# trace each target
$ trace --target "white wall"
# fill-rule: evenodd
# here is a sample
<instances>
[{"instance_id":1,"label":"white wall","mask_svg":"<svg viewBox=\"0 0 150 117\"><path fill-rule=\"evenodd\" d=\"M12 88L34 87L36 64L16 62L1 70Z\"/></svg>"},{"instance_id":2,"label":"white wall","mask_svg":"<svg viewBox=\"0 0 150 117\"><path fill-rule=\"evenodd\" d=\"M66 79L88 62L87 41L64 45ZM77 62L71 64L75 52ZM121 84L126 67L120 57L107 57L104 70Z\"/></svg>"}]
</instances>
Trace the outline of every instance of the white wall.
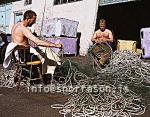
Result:
<instances>
[{"instance_id":1,"label":"white wall","mask_svg":"<svg viewBox=\"0 0 150 117\"><path fill-rule=\"evenodd\" d=\"M41 33L40 28L41 30L41 26L43 15L45 16L44 19L49 19L58 17L59 18L66 18L72 20L79 21L78 32L81 32L80 45L80 55L85 55L87 54L87 50L89 46L91 43L91 38L93 34L95 28L97 13L98 6L99 0L86 0L70 3L58 5L53 5L53 0L33 0L33 4L28 6L24 6L24 0L21 1L13 3L13 12L20 11L24 11L28 9L30 9L34 10L37 14L37 22L35 26L36 30L37 33ZM12 12L11 16L12 20L11 18L10 30L14 22L13 17L14 17ZM46 5L45 8L45 13L44 10L44 5Z\"/></svg>"},{"instance_id":2,"label":"white wall","mask_svg":"<svg viewBox=\"0 0 150 117\"><path fill-rule=\"evenodd\" d=\"M33 3L30 5L24 6L24 0L20 1L14 2L12 4L12 10L11 17L10 21L11 19L9 29L10 31L8 32L11 32L11 29L14 23L14 13L24 12L22 13L26 12L24 11L31 9L29 10L34 10L37 14L38 15L37 19L37 23L40 22L42 22L42 17L41 19L42 15L42 14L44 10L43 11L44 3L43 1L45 0L33 0Z\"/></svg>"},{"instance_id":3,"label":"white wall","mask_svg":"<svg viewBox=\"0 0 150 117\"><path fill-rule=\"evenodd\" d=\"M46 11L47 11L46 14L47 17L45 18L51 18L60 17L69 19L77 21L79 21L78 32L81 32L80 45L80 55L85 55L89 46L91 43L91 39L93 32L95 28L95 24L97 15L97 12L99 0L82 0L84 1L80 1L72 3L58 5L52 6L53 3L48 3L52 5L50 5L49 6L47 2Z\"/></svg>"}]
</instances>

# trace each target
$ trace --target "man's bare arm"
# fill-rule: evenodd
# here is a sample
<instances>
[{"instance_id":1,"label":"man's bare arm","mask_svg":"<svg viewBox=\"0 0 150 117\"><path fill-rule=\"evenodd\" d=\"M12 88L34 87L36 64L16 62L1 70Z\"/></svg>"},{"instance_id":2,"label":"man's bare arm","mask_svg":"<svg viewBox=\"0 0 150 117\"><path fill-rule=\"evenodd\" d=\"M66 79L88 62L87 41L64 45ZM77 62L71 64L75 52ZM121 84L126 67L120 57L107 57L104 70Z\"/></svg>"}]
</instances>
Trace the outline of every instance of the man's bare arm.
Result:
<instances>
[{"instance_id":1,"label":"man's bare arm","mask_svg":"<svg viewBox=\"0 0 150 117\"><path fill-rule=\"evenodd\" d=\"M91 40L92 42L96 42L97 34L95 32Z\"/></svg>"},{"instance_id":2,"label":"man's bare arm","mask_svg":"<svg viewBox=\"0 0 150 117\"><path fill-rule=\"evenodd\" d=\"M61 44L57 44L51 43L47 41L41 40L36 37L32 34L30 30L25 27L24 27L22 31L25 36L29 39L34 42L38 45L40 46L51 47L55 47L60 48L61 46Z\"/></svg>"},{"instance_id":3,"label":"man's bare arm","mask_svg":"<svg viewBox=\"0 0 150 117\"><path fill-rule=\"evenodd\" d=\"M113 38L102 38L102 40L101 38L102 42L113 42Z\"/></svg>"},{"instance_id":4,"label":"man's bare arm","mask_svg":"<svg viewBox=\"0 0 150 117\"><path fill-rule=\"evenodd\" d=\"M114 41L112 32L110 30L109 32L109 40L107 41L112 42Z\"/></svg>"}]
</instances>

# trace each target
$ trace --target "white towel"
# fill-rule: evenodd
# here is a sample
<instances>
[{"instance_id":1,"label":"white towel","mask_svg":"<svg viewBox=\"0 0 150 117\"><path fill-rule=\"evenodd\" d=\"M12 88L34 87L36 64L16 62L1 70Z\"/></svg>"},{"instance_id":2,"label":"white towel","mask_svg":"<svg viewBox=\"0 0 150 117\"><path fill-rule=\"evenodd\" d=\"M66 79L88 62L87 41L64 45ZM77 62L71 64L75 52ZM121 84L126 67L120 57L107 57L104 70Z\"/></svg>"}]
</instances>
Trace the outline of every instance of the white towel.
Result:
<instances>
[{"instance_id":1,"label":"white towel","mask_svg":"<svg viewBox=\"0 0 150 117\"><path fill-rule=\"evenodd\" d=\"M5 56L4 60L3 65L4 68L8 68L8 69L12 67L12 53L14 49L17 45L18 44L12 42L10 43L9 43L6 49ZM15 56L17 56L17 53L15 53Z\"/></svg>"}]
</instances>

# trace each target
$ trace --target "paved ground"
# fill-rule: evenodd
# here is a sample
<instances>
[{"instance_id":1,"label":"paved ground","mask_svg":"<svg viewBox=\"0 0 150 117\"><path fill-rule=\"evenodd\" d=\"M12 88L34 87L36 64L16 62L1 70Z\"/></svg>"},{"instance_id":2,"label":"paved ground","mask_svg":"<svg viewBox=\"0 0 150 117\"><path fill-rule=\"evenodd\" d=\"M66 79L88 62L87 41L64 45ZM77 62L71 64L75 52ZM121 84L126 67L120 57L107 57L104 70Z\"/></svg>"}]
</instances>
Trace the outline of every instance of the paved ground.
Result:
<instances>
[{"instance_id":1,"label":"paved ground","mask_svg":"<svg viewBox=\"0 0 150 117\"><path fill-rule=\"evenodd\" d=\"M50 93L29 93L22 90L23 91L17 91L16 88L11 89L7 88L0 88L0 117L62 117L64 116L60 115L57 109L54 109L50 108L51 103L52 104L59 103L63 103L67 100L69 96L65 95ZM148 106L145 113L144 114L140 116L135 116L138 117L150 117L150 106ZM74 57L72 57L72 61L73 60L78 60L76 61L82 63L82 61L87 61L87 58L81 57L80 57L77 59ZM150 104L150 99L148 96L146 102Z\"/></svg>"},{"instance_id":2,"label":"paved ground","mask_svg":"<svg viewBox=\"0 0 150 117\"><path fill-rule=\"evenodd\" d=\"M29 93L25 93L17 91L14 89L1 88L0 91L0 117L63 117L57 112L59 111L51 108L50 109L51 104L60 103L62 103L66 101L67 100L67 96L65 96L57 94L45 94L35 93L37 94Z\"/></svg>"}]
</instances>

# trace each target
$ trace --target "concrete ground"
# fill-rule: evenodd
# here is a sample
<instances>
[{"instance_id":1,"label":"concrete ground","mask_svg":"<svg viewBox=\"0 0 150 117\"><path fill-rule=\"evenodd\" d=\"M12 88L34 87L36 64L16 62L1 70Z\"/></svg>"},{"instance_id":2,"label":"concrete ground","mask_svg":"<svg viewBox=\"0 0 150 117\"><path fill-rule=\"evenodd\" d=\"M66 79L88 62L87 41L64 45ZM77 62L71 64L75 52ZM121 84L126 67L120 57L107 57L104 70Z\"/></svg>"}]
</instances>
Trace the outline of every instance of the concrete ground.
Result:
<instances>
[{"instance_id":1,"label":"concrete ground","mask_svg":"<svg viewBox=\"0 0 150 117\"><path fill-rule=\"evenodd\" d=\"M69 96L60 94L52 93L35 93L27 92L27 90L23 90L17 91L16 88L10 88L12 89L6 88L0 88L0 117L63 117L63 115L60 115L58 109L54 109L50 107L52 106L50 105L58 103L60 104L66 102ZM86 61L85 64L88 64L87 59L88 58L82 57L72 57L71 59L78 62L82 63L82 61ZM137 117L150 117L150 106L148 106L144 114L139 116L134 116ZM146 102L148 104L150 104L150 99L148 96Z\"/></svg>"},{"instance_id":2,"label":"concrete ground","mask_svg":"<svg viewBox=\"0 0 150 117\"><path fill-rule=\"evenodd\" d=\"M48 93L49 94L33 93L28 93L16 91L16 89L0 88L0 117L62 117L64 116L60 115L57 109L53 109L52 110L51 105L57 103L62 103L66 101L67 100L67 96L62 95L58 94Z\"/></svg>"}]
</instances>

